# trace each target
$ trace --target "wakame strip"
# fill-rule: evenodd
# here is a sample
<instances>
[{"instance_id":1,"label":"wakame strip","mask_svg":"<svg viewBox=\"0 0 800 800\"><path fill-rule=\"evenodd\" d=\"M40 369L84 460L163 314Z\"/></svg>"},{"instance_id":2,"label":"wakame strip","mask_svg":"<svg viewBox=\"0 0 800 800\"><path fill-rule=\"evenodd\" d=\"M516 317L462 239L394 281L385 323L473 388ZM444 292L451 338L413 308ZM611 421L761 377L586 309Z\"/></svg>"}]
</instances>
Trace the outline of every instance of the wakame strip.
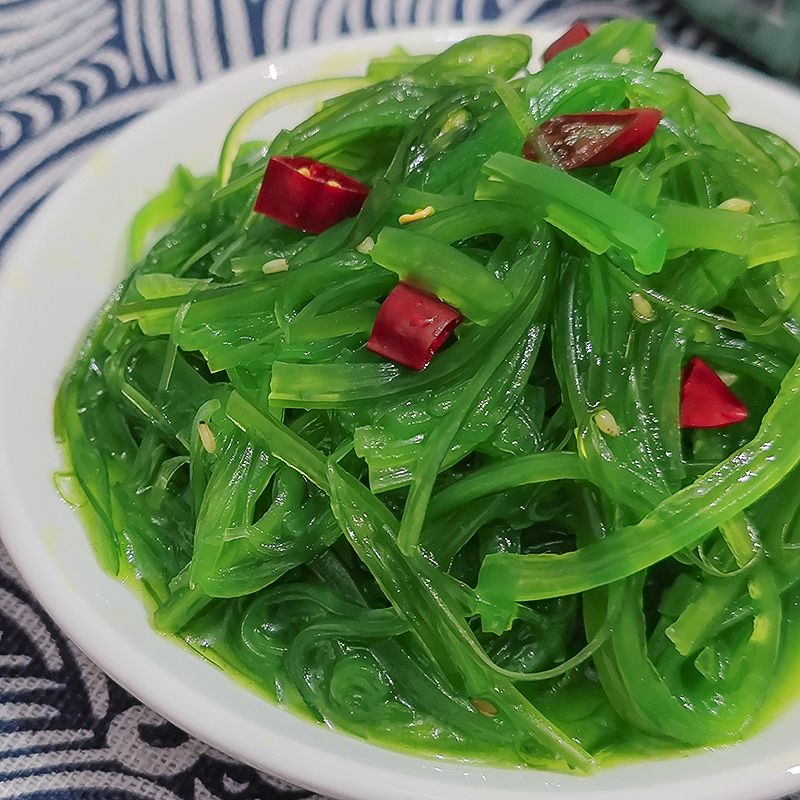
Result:
<instances>
[{"instance_id":1,"label":"wakame strip","mask_svg":"<svg viewBox=\"0 0 800 800\"><path fill-rule=\"evenodd\" d=\"M792 690L784 676L797 672L800 564L800 444L794 434L800 411L800 153L778 137L733 121L719 98L704 96L675 71L658 69L651 23L615 19L538 69L526 35L470 37L428 57L396 50L370 63L363 76L323 78L259 98L233 122L213 176L194 176L181 166L131 224L129 275L104 306L67 369L56 402L56 431L67 461L57 483L83 514L103 568L141 587L153 624L278 705L370 743L438 760L494 767L587 772L633 758L670 756L737 741L760 727ZM645 110L660 120L646 142L607 163L566 169L558 153L582 146L580 136L565 137L540 164L525 143L553 116L604 112L627 118ZM696 358L708 368L697 407L707 411L709 385L739 409L735 421L715 427L684 422L685 368ZM400 282L405 299L388 328L405 343L424 344L419 371L367 345ZM253 122L280 105L327 96L305 120L267 141L244 141ZM304 224L352 180L363 203L316 235ZM280 202L310 201L294 222L260 201L274 158L289 171Z\"/></svg>"},{"instance_id":2,"label":"wakame strip","mask_svg":"<svg viewBox=\"0 0 800 800\"><path fill-rule=\"evenodd\" d=\"M752 440L693 483L664 500L639 522L619 530L608 537L567 554L490 554L484 559L476 592L478 609L486 630L502 631L511 623L518 602L572 594L608 584L636 573L689 546L773 489L800 461L800 439L790 434L800 414L800 361L799 357L782 383L780 391L764 417L758 433Z\"/></svg>"}]
</instances>

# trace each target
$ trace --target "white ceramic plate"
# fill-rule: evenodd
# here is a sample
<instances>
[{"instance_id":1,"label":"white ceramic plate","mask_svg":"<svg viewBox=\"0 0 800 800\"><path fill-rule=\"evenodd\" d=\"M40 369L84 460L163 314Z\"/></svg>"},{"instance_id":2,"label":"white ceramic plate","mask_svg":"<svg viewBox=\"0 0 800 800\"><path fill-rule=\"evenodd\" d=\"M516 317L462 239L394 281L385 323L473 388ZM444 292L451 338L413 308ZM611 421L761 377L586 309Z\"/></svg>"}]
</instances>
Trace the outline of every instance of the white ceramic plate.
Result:
<instances>
[{"instance_id":1,"label":"white ceramic plate","mask_svg":"<svg viewBox=\"0 0 800 800\"><path fill-rule=\"evenodd\" d=\"M55 492L53 478L62 461L52 437L52 402L59 379L85 327L120 276L124 235L132 215L163 186L178 161L200 171L211 170L228 125L249 102L277 87L331 74L358 73L368 56L386 53L395 43L417 52L431 51L472 31L453 29L399 33L349 41L266 61L211 83L137 122L100 150L44 205L19 238L0 274L0 531L13 558L38 599L69 636L120 684L179 726L240 760L303 786L349 800L576 800L590 796L595 800L667 800L765 800L800 788L800 703L793 706L765 732L739 745L678 760L630 765L585 778L524 770L498 770L416 758L383 750L297 718L257 698L201 659L151 630L136 595L100 571L77 517ZM800 94L743 70L687 54L671 53L663 63L683 69L703 91L724 93L738 119L768 126L799 144ZM553 31L531 31L539 50L553 39ZM293 123L282 111L280 125Z\"/></svg>"}]
</instances>

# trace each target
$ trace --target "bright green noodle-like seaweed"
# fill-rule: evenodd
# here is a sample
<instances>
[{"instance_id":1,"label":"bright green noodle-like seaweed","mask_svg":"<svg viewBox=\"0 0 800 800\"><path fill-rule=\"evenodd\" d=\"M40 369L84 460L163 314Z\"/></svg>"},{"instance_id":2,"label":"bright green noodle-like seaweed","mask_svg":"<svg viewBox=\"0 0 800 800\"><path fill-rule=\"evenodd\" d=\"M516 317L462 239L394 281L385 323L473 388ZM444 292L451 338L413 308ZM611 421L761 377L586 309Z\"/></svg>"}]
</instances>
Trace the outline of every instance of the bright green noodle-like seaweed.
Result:
<instances>
[{"instance_id":1,"label":"bright green noodle-like seaweed","mask_svg":"<svg viewBox=\"0 0 800 800\"><path fill-rule=\"evenodd\" d=\"M720 99L703 96L674 71L657 72L650 24L615 21L536 71L529 68L530 42L525 36L467 38L431 59L394 52L371 63L365 79L325 80L262 99L240 117L226 140L217 175L203 179L179 167L167 188L135 218L130 241L131 272L95 320L57 395L56 427L99 560L108 572L141 584L157 629L171 633L261 693L302 714L386 747L477 762L585 772L626 759L659 756L735 741L764 722L759 709L778 706L791 688L769 677L790 674L797 643L800 564L800 156L775 135L731 121ZM267 158L278 153L316 157L371 186L361 214L312 237L251 211ZM612 164L565 173L519 157L526 132L554 114L636 107L660 108L664 119L646 147ZM399 278L414 280L460 309L466 318L424 371L412 372L365 349L378 308ZM746 421L716 430L680 430L679 395L682 367L696 355L723 374L750 409ZM346 91L267 145L242 142L260 113L318 91ZM398 216L428 206L434 215L401 227ZM743 212L718 208L733 197L753 204Z\"/></svg>"}]
</instances>

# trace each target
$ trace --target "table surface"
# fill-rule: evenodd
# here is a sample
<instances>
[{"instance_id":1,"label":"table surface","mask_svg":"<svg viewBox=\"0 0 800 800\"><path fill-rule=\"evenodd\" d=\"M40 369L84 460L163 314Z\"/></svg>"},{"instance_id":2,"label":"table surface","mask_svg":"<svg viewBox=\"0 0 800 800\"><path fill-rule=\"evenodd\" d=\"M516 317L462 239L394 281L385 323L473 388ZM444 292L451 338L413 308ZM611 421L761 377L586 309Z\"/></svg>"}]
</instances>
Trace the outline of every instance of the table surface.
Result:
<instances>
[{"instance_id":1,"label":"table surface","mask_svg":"<svg viewBox=\"0 0 800 800\"><path fill-rule=\"evenodd\" d=\"M517 25L533 21L558 24L613 15L646 15L658 20L664 39L729 58L746 59L745 55L695 24L679 6L667 0L627 0L584 2L565 0L315 0L175 0L0 0L0 257L43 199L81 164L93 149L135 118L203 82L265 55L373 30L489 20ZM190 800L296 800L320 797L235 762L172 726L119 687L70 644L36 603L0 545L0 797Z\"/></svg>"}]
</instances>

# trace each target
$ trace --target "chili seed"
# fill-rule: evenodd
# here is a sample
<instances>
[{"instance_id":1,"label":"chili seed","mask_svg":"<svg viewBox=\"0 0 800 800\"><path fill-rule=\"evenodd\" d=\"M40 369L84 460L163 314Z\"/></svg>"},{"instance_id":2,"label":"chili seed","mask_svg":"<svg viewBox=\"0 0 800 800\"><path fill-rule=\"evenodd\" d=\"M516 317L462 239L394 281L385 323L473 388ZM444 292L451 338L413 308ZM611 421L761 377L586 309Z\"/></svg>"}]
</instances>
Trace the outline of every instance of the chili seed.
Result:
<instances>
[{"instance_id":1,"label":"chili seed","mask_svg":"<svg viewBox=\"0 0 800 800\"><path fill-rule=\"evenodd\" d=\"M403 214L398 218L399 224L404 225L431 216L435 211L432 206L428 206L423 209L418 209L411 214Z\"/></svg>"}]
</instances>

